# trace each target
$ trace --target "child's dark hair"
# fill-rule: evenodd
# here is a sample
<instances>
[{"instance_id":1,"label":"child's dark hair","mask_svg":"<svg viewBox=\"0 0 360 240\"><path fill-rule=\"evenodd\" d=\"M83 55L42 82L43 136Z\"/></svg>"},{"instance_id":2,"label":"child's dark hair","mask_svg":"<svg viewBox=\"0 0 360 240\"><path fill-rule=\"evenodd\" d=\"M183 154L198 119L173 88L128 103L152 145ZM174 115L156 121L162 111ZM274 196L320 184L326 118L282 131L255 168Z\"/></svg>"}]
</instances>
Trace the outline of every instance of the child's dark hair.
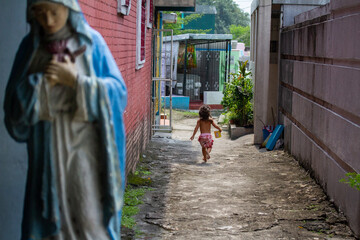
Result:
<instances>
[{"instance_id":1,"label":"child's dark hair","mask_svg":"<svg viewBox=\"0 0 360 240\"><path fill-rule=\"evenodd\" d=\"M211 115L210 110L211 110L210 106L206 105L202 105L199 110L199 113L200 119L205 120L209 120L210 117L211 119Z\"/></svg>"}]
</instances>

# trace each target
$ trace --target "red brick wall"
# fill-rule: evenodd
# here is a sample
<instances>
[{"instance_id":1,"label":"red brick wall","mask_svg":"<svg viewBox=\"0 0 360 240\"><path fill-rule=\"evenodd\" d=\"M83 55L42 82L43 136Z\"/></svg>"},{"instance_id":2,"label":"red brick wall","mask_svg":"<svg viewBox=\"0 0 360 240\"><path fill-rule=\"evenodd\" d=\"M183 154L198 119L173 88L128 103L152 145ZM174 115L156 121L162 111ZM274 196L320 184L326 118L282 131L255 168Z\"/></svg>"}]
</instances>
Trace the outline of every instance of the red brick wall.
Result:
<instances>
[{"instance_id":1,"label":"red brick wall","mask_svg":"<svg viewBox=\"0 0 360 240\"><path fill-rule=\"evenodd\" d=\"M92 27L101 33L108 45L116 61L126 83L128 91L128 104L124 115L127 137L127 167L128 171L133 170L139 158L139 155L149 141L150 135L150 101L151 67L151 39L152 33L151 29L147 29L146 36L146 61L144 67L136 71L136 20L137 0L132 0L130 13L127 17L117 14L117 0L79 0L80 4L87 20Z\"/></svg>"}]
</instances>

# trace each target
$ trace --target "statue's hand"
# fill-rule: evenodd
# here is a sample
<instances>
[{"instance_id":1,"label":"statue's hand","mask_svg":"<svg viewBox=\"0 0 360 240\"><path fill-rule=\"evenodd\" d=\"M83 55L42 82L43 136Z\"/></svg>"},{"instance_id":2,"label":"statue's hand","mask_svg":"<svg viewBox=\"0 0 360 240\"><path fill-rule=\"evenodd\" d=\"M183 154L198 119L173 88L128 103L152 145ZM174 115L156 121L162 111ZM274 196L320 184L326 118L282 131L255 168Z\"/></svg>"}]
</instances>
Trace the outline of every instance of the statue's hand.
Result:
<instances>
[{"instance_id":1,"label":"statue's hand","mask_svg":"<svg viewBox=\"0 0 360 240\"><path fill-rule=\"evenodd\" d=\"M66 55L64 58L65 62L58 62L56 56L53 56L52 60L50 62L45 71L45 77L52 87L53 86L58 84L68 86L74 88L76 87L77 72L75 64L71 62L70 57Z\"/></svg>"}]
</instances>

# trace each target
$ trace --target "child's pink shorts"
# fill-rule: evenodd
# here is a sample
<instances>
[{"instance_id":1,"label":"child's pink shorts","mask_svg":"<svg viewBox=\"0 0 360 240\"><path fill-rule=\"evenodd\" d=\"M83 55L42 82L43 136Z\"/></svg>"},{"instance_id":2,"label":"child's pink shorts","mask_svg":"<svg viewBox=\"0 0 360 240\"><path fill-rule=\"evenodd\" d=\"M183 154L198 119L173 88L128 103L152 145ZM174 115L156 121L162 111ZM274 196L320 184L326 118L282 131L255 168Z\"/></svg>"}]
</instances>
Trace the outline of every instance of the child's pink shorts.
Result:
<instances>
[{"instance_id":1,"label":"child's pink shorts","mask_svg":"<svg viewBox=\"0 0 360 240\"><path fill-rule=\"evenodd\" d=\"M214 140L213 142L212 135L209 133L203 133L199 136L198 140L202 147L208 148L212 148L213 144Z\"/></svg>"}]
</instances>

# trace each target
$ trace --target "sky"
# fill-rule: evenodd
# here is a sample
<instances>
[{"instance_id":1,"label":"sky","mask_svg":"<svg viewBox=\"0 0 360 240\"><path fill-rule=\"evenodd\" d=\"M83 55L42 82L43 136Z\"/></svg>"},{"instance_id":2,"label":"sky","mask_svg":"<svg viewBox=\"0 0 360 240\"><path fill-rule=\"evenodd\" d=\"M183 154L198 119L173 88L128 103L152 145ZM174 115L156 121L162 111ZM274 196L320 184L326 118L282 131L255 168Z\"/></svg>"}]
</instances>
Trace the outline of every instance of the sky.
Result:
<instances>
[{"instance_id":1,"label":"sky","mask_svg":"<svg viewBox=\"0 0 360 240\"><path fill-rule=\"evenodd\" d=\"M234 2L236 2L243 11L249 13L250 15L251 7L252 0L234 0Z\"/></svg>"}]
</instances>

